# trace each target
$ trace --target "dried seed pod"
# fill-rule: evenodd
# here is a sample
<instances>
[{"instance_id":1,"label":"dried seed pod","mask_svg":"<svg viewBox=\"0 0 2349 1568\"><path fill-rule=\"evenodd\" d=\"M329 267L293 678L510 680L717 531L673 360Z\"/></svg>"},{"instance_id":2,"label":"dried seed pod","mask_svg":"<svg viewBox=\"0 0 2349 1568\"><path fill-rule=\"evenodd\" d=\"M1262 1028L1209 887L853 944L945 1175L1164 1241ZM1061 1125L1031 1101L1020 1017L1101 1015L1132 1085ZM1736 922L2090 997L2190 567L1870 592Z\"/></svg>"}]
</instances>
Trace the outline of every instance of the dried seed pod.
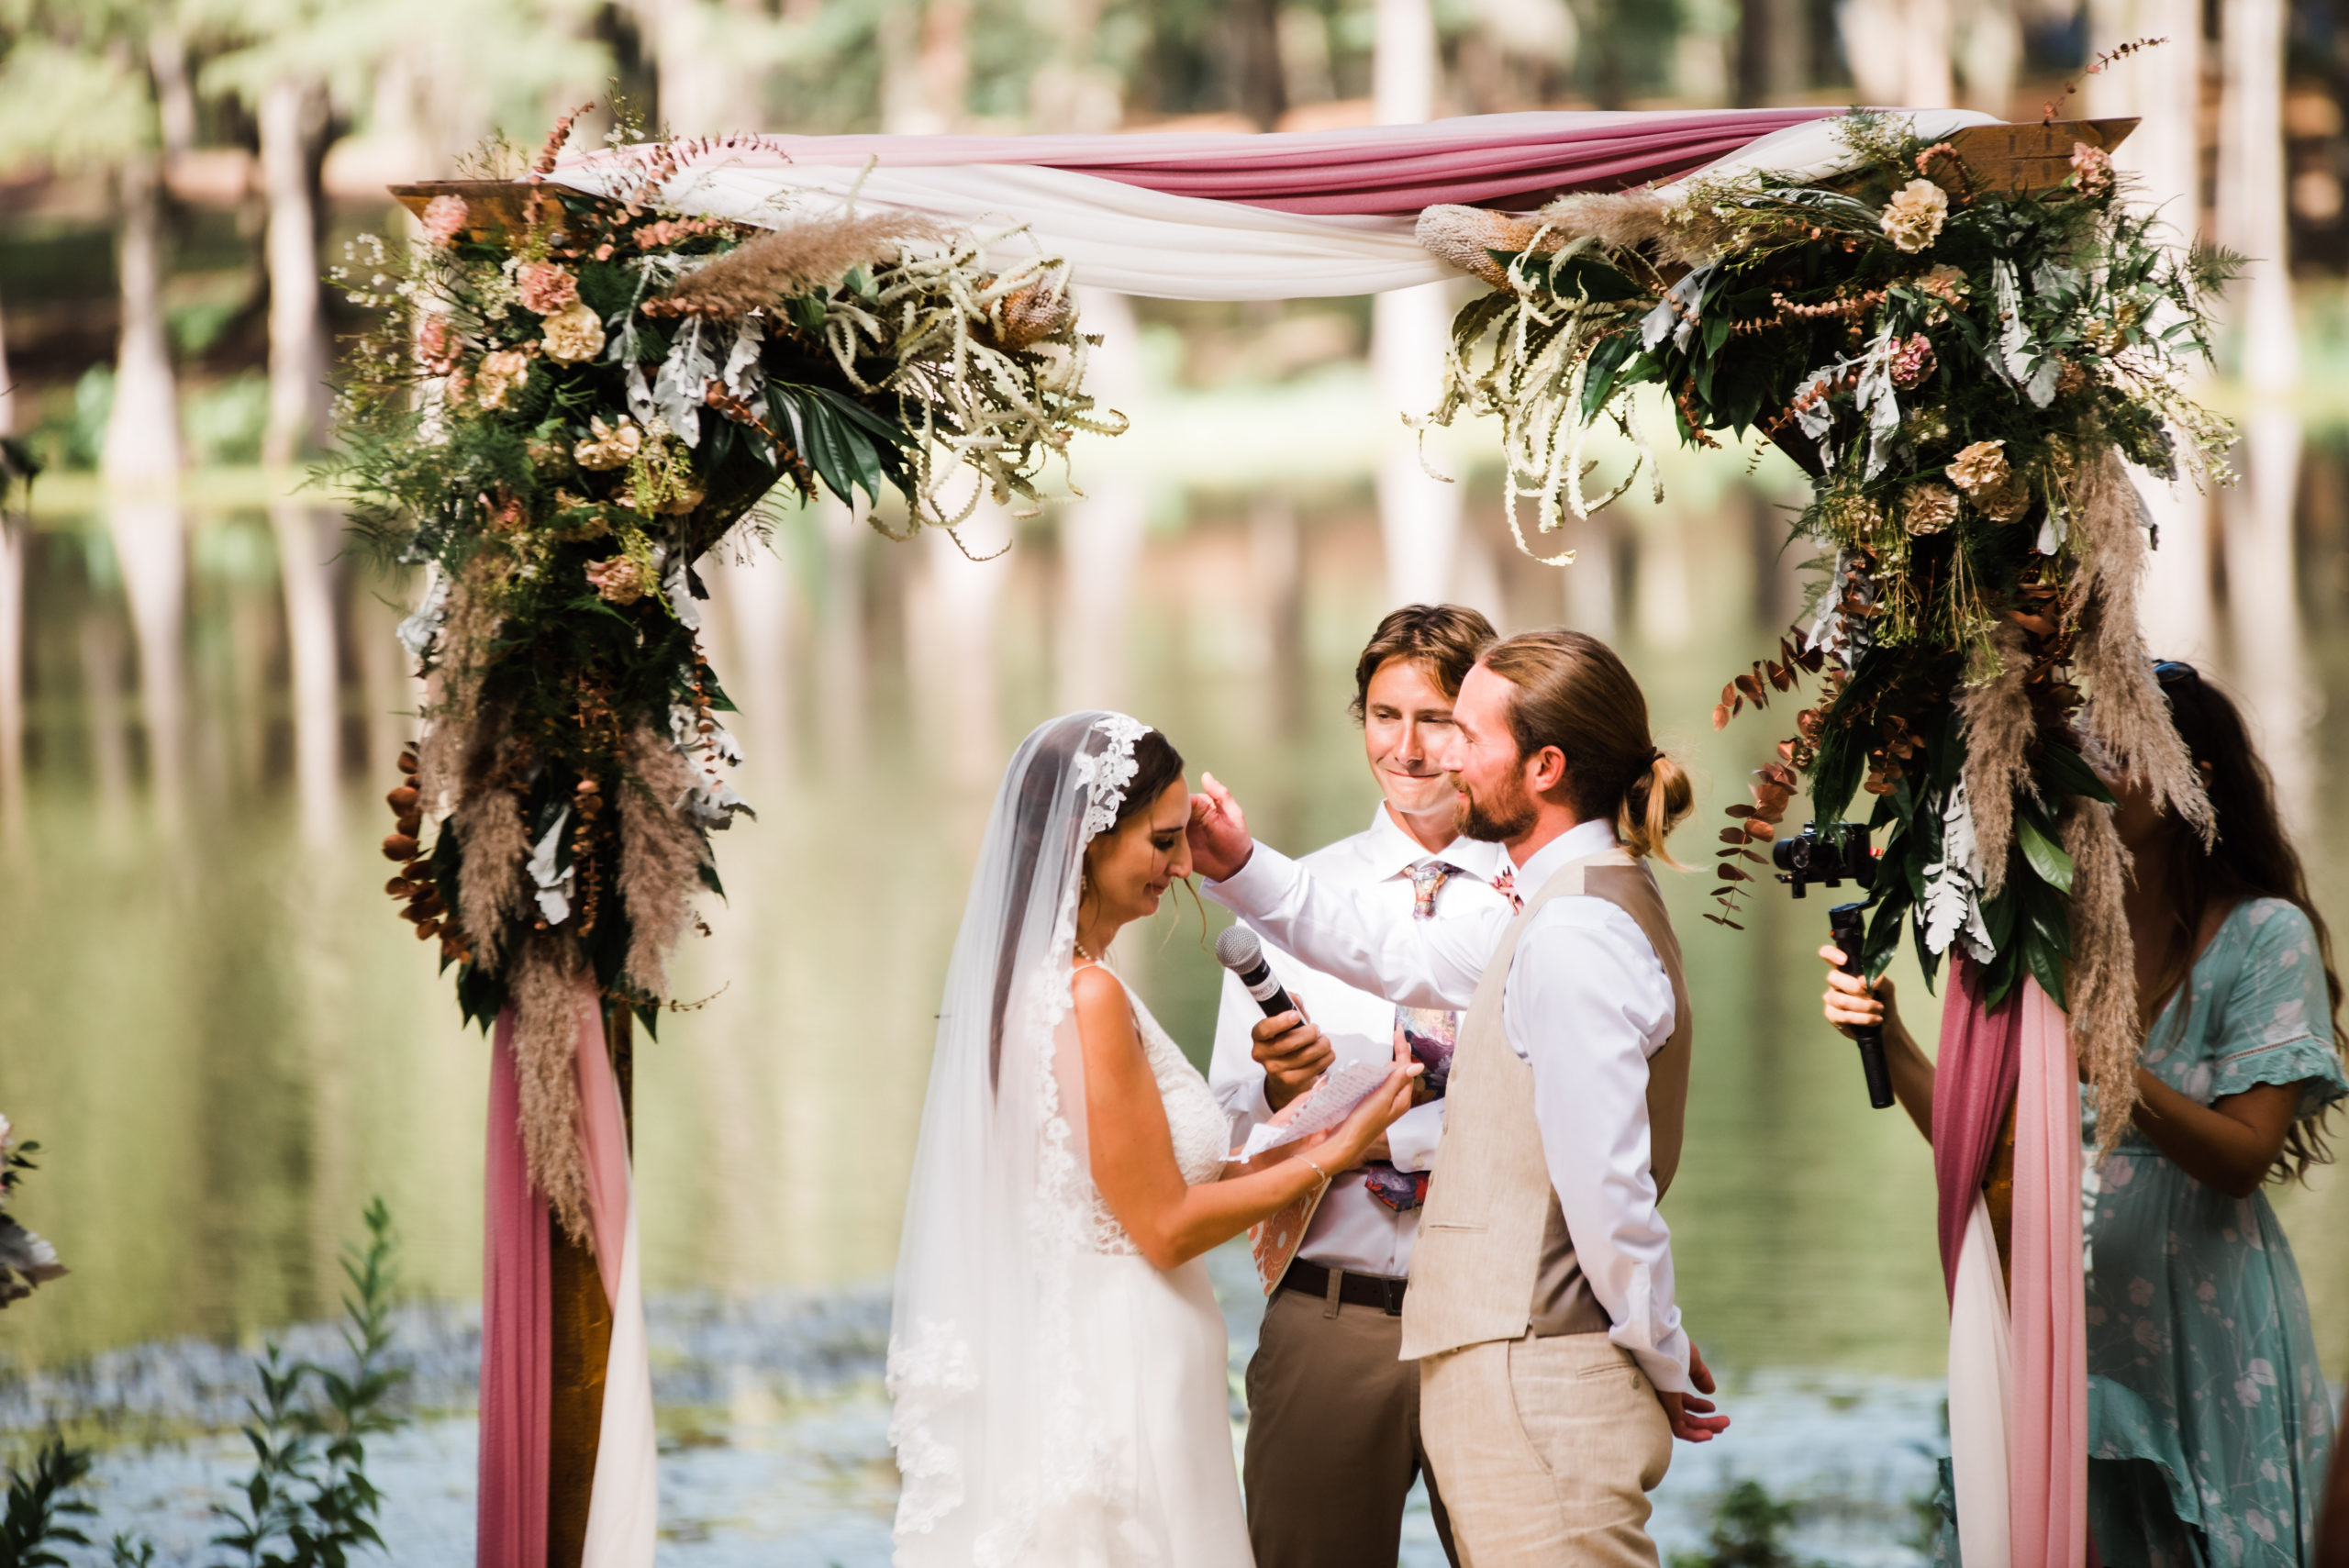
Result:
<instances>
[{"instance_id":1,"label":"dried seed pod","mask_svg":"<svg viewBox=\"0 0 2349 1568\"><path fill-rule=\"evenodd\" d=\"M426 887L412 896L408 905L409 909L429 915L441 913L445 907L440 901L437 889Z\"/></svg>"},{"instance_id":2,"label":"dried seed pod","mask_svg":"<svg viewBox=\"0 0 2349 1568\"><path fill-rule=\"evenodd\" d=\"M406 861L415 857L419 847L416 838L407 833L395 833L385 838L382 842L382 852L388 861Z\"/></svg>"},{"instance_id":3,"label":"dried seed pod","mask_svg":"<svg viewBox=\"0 0 2349 1568\"><path fill-rule=\"evenodd\" d=\"M402 875L413 883L431 880L431 867L429 862L422 859L412 859L402 869Z\"/></svg>"},{"instance_id":4,"label":"dried seed pod","mask_svg":"<svg viewBox=\"0 0 2349 1568\"><path fill-rule=\"evenodd\" d=\"M404 784L388 792L385 798L388 806L397 814L406 815L415 811L419 802L420 797L418 790L411 784Z\"/></svg>"},{"instance_id":5,"label":"dried seed pod","mask_svg":"<svg viewBox=\"0 0 2349 1568\"><path fill-rule=\"evenodd\" d=\"M438 922L433 920L426 920L416 926L416 934L418 940L427 940L439 934L440 928Z\"/></svg>"},{"instance_id":6,"label":"dried seed pod","mask_svg":"<svg viewBox=\"0 0 2349 1568\"><path fill-rule=\"evenodd\" d=\"M418 751L415 742L410 742L404 746L399 756L397 765L400 772L412 777L420 771L420 763Z\"/></svg>"},{"instance_id":7,"label":"dried seed pod","mask_svg":"<svg viewBox=\"0 0 2349 1568\"><path fill-rule=\"evenodd\" d=\"M399 876L394 876L384 884L384 894L394 898L406 898L419 889L417 884Z\"/></svg>"},{"instance_id":8,"label":"dried seed pod","mask_svg":"<svg viewBox=\"0 0 2349 1568\"><path fill-rule=\"evenodd\" d=\"M414 837L419 833L421 823L420 814L411 811L396 818L395 826L397 831L404 835Z\"/></svg>"}]
</instances>

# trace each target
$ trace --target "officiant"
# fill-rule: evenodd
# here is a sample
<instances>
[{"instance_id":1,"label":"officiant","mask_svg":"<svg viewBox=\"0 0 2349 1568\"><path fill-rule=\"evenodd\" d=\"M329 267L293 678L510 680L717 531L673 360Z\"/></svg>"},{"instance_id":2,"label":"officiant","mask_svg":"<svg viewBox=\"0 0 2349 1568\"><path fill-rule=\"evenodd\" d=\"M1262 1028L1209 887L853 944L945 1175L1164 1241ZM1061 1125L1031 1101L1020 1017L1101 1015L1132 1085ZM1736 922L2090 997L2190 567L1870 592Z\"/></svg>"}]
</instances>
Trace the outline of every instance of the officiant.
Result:
<instances>
[{"instance_id":1,"label":"officiant","mask_svg":"<svg viewBox=\"0 0 2349 1568\"><path fill-rule=\"evenodd\" d=\"M1317 1029L1296 1029L1260 1044L1261 1008L1227 973L1209 1083L1232 1118L1236 1144L1335 1064L1389 1061L1398 1031L1427 1067L1425 1100L1396 1122L1366 1163L1339 1173L1322 1193L1260 1227L1252 1239L1270 1297L1246 1382L1250 1418L1242 1471L1249 1528L1258 1568L1349 1568L1397 1560L1403 1506L1416 1476L1427 1472L1436 1529L1452 1557L1448 1517L1419 1444L1418 1365L1399 1359L1402 1307L1419 1213L1443 1119L1442 1088L1457 1020L1450 1011L1403 1007L1312 969L1267 943L1266 957ZM1501 846L1457 837L1453 784L1435 764L1462 680L1497 634L1482 614L1456 606L1412 605L1386 617L1358 659L1353 715L1362 726L1366 761L1383 796L1367 828L1303 858L1313 875L1337 885L1374 890L1421 918L1444 919L1481 906L1507 906L1491 884Z\"/></svg>"}]
</instances>

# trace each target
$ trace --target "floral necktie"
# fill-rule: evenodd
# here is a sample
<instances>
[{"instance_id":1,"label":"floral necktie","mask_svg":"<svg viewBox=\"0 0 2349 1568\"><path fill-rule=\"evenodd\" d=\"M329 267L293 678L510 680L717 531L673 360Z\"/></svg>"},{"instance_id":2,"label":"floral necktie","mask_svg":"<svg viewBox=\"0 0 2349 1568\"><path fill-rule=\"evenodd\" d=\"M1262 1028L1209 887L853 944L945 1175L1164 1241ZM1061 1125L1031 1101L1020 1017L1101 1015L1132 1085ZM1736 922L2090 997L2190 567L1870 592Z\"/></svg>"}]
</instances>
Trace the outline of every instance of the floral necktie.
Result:
<instances>
[{"instance_id":1,"label":"floral necktie","mask_svg":"<svg viewBox=\"0 0 2349 1568\"><path fill-rule=\"evenodd\" d=\"M1509 901L1513 913L1522 913L1523 901L1515 890L1513 869L1505 865L1493 878L1491 885Z\"/></svg>"},{"instance_id":2,"label":"floral necktie","mask_svg":"<svg viewBox=\"0 0 2349 1568\"><path fill-rule=\"evenodd\" d=\"M1397 1006L1395 1026L1397 1035L1425 1068L1425 1080L1432 1095L1442 1096L1456 1041L1458 1014L1453 1010ZM1413 1211L1424 1204L1428 1184L1427 1173L1402 1172L1387 1162L1369 1162L1364 1168L1364 1187L1369 1195L1396 1213ZM1461 868L1432 858L1411 868L1415 919L1432 919L1438 892Z\"/></svg>"}]
</instances>

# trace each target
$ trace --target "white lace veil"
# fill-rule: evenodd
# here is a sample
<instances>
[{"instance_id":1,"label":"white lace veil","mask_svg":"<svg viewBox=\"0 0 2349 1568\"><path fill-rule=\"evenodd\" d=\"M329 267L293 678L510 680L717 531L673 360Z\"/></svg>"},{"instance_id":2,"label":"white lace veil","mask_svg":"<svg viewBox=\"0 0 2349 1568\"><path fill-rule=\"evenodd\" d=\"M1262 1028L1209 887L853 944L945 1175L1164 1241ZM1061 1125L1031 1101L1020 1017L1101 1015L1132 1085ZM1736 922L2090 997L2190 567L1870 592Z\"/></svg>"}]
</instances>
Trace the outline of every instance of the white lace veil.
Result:
<instances>
[{"instance_id":1,"label":"white lace veil","mask_svg":"<svg viewBox=\"0 0 2349 1568\"><path fill-rule=\"evenodd\" d=\"M993 809L947 978L899 1252L886 1378L895 1407L890 1433L904 1483L896 1520L897 1564L987 1568L1026 1561L1036 1545L1113 1486L1119 1458L1087 1422L1077 1259L1096 1245L1096 1203L1085 1154L1082 1063L1068 1020L1074 921L1084 845L1115 822L1146 726L1121 715L1084 711L1048 721L1025 739L1008 768Z\"/></svg>"}]
</instances>

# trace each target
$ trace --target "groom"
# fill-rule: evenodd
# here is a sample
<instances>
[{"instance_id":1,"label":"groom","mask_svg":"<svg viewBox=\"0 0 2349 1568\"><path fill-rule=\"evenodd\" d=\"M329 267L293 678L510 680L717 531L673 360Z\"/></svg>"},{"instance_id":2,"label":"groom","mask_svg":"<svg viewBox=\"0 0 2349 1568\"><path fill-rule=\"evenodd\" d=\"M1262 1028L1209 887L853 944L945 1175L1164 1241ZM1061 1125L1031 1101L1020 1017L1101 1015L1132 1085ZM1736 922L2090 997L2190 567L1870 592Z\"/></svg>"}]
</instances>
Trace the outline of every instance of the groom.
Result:
<instances>
[{"instance_id":1,"label":"groom","mask_svg":"<svg viewBox=\"0 0 2349 1568\"><path fill-rule=\"evenodd\" d=\"M1713 1383L1679 1325L1668 1230L1655 1205L1678 1162L1692 1029L1677 945L1644 862L1690 805L1687 776L1651 742L1643 695L1610 649L1586 635L1556 629L1511 638L1486 651L1463 682L1439 764L1453 776L1463 832L1505 846L1504 875L1521 907L1423 922L1322 881L1250 837L1236 803L1210 776L1194 804L1191 847L1213 896L1313 966L1410 1006L1465 1007L1404 1313L1402 1356L1420 1362L1422 1434L1464 1568L1528 1568L1563 1562L1653 1567L1647 1496L1669 1464L1671 1437L1706 1441L1729 1424L1704 1397Z\"/></svg>"}]
</instances>

